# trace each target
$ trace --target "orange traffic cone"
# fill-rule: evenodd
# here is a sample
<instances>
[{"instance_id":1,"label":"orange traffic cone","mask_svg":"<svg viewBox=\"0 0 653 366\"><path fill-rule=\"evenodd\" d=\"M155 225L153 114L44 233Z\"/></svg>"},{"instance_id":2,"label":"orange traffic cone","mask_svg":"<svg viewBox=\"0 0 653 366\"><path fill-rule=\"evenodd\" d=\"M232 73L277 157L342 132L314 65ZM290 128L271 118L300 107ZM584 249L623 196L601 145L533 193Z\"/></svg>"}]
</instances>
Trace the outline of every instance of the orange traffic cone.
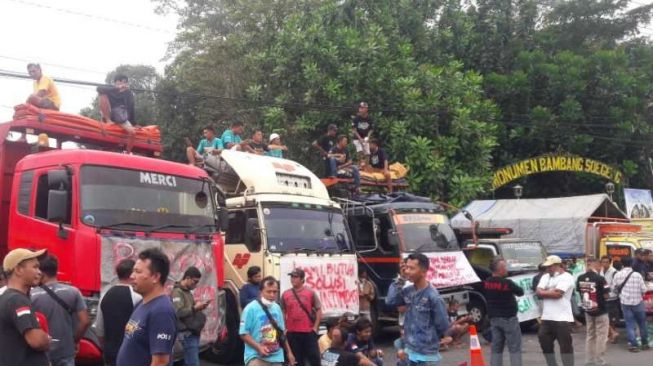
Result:
<instances>
[{"instance_id":1,"label":"orange traffic cone","mask_svg":"<svg viewBox=\"0 0 653 366\"><path fill-rule=\"evenodd\" d=\"M470 366L485 366L485 364L479 339L475 325L469 325L470 343Z\"/></svg>"}]
</instances>

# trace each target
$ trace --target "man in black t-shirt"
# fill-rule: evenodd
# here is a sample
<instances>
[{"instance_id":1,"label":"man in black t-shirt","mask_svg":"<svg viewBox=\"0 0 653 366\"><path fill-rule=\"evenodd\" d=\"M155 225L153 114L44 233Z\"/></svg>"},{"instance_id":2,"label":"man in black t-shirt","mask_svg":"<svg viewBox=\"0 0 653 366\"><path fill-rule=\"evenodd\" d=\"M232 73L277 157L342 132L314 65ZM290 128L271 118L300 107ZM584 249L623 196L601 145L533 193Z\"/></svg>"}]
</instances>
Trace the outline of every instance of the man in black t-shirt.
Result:
<instances>
[{"instance_id":1,"label":"man in black t-shirt","mask_svg":"<svg viewBox=\"0 0 653 366\"><path fill-rule=\"evenodd\" d=\"M246 151L255 154L260 155L264 155L269 149L267 144L263 141L263 134L261 130L257 129L252 136L252 138L248 141L246 145L244 145Z\"/></svg>"},{"instance_id":2,"label":"man in black t-shirt","mask_svg":"<svg viewBox=\"0 0 653 366\"><path fill-rule=\"evenodd\" d=\"M323 135L313 142L312 145L319 153L325 163L325 170L324 175L327 176L329 175L329 163L328 154L331 149L335 146L336 142L336 137L338 129L335 124L329 124L326 134Z\"/></svg>"},{"instance_id":3,"label":"man in black t-shirt","mask_svg":"<svg viewBox=\"0 0 653 366\"><path fill-rule=\"evenodd\" d=\"M369 156L370 152L369 139L371 138L373 131L373 122L368 113L368 104L365 102L360 102L357 115L352 120L352 132L354 136L353 142L356 148L357 153L362 162L363 156Z\"/></svg>"},{"instance_id":4,"label":"man in black t-shirt","mask_svg":"<svg viewBox=\"0 0 653 366\"><path fill-rule=\"evenodd\" d=\"M46 353L50 347L50 337L40 326L31 303L30 299L27 295L32 287L38 286L41 276L38 258L45 254L45 249L35 252L23 248L15 249L8 253L3 262L3 270L8 273L8 281L7 288L0 298L0 365L25 366L48 366L49 364Z\"/></svg>"},{"instance_id":5,"label":"man in black t-shirt","mask_svg":"<svg viewBox=\"0 0 653 366\"><path fill-rule=\"evenodd\" d=\"M321 356L321 366L375 366L375 364L368 359L362 352L352 352L345 349L345 344L344 339L346 335L344 331L339 327L335 327L331 332L331 345Z\"/></svg>"},{"instance_id":6,"label":"man in black t-shirt","mask_svg":"<svg viewBox=\"0 0 653 366\"><path fill-rule=\"evenodd\" d=\"M392 193L393 188L391 174L389 170L389 164L387 156L385 150L381 148L380 141L374 138L369 140L370 151L369 164L365 165L364 170L370 173L379 173L383 174L385 180L387 185L388 193Z\"/></svg>"},{"instance_id":7,"label":"man in black t-shirt","mask_svg":"<svg viewBox=\"0 0 653 366\"><path fill-rule=\"evenodd\" d=\"M343 171L350 172L354 180L354 184L357 191L360 186L360 174L358 166L353 164L348 148L348 140L346 135L340 135L337 140L337 144L329 151L328 157L329 164L328 177L336 177L339 171Z\"/></svg>"},{"instance_id":8,"label":"man in black t-shirt","mask_svg":"<svg viewBox=\"0 0 653 366\"><path fill-rule=\"evenodd\" d=\"M130 277L132 273L135 262L130 259L123 259L116 267L116 272L119 282L107 291L100 301L95 325L95 329L100 341L103 345L103 357L106 366L116 366L116 358L125 333L125 327L135 306L143 298L132 289Z\"/></svg>"},{"instance_id":9,"label":"man in black t-shirt","mask_svg":"<svg viewBox=\"0 0 653 366\"><path fill-rule=\"evenodd\" d=\"M605 358L606 344L608 340L609 322L609 318L606 305L606 297L609 295L606 289L606 281L602 276L597 273L600 271L600 262L594 258L586 258L587 272L578 277L577 282L577 289L581 296L580 306L584 309L585 313L587 335L586 336L586 364L605 365L606 363Z\"/></svg>"},{"instance_id":10,"label":"man in black t-shirt","mask_svg":"<svg viewBox=\"0 0 653 366\"><path fill-rule=\"evenodd\" d=\"M511 280L506 278L507 274L506 261L500 257L495 257L490 264L490 268L492 275L483 281L483 290L487 303L488 315L490 319L492 335L492 346L491 363L494 365L497 360L502 360L503 354L504 343L507 343L508 348L510 355L511 366L522 365L521 344L521 331L517 314L518 309L515 296L523 296L524 292L522 288L517 285Z\"/></svg>"}]
</instances>

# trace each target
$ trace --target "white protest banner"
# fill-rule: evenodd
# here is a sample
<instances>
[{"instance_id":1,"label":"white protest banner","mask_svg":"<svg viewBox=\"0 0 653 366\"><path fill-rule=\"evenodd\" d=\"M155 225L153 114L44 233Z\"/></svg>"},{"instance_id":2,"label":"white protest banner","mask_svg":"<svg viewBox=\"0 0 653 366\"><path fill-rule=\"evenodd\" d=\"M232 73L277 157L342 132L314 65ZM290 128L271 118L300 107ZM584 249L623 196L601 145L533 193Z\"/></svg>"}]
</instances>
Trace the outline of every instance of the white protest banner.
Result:
<instances>
[{"instance_id":1,"label":"white protest banner","mask_svg":"<svg viewBox=\"0 0 653 366\"><path fill-rule=\"evenodd\" d=\"M507 277L524 290L524 295L522 296L516 297L518 310L517 316L520 322L523 322L534 319L540 316L541 312L541 302L536 299L534 291L532 287L532 281L535 274L526 274Z\"/></svg>"},{"instance_id":2,"label":"white protest banner","mask_svg":"<svg viewBox=\"0 0 653 366\"><path fill-rule=\"evenodd\" d=\"M101 292L105 293L109 287L116 284L118 280L114 270L117 264L124 259L136 260L139 252L151 248L160 248L170 259L170 272L166 286L166 291L170 292L175 282L181 280L184 272L191 266L197 267L202 275L197 287L193 292L194 298L198 301L212 300L204 312L207 320L201 334L200 343L205 344L216 341L224 323L224 316L218 294L216 271L217 266L214 255L214 246L208 241L200 241L169 239L139 238L131 238L103 236L101 254Z\"/></svg>"},{"instance_id":3,"label":"white protest banner","mask_svg":"<svg viewBox=\"0 0 653 366\"><path fill-rule=\"evenodd\" d=\"M306 273L305 284L318 293L322 306L323 315L331 317L340 316L346 312L359 313L358 283L357 262L354 256L334 258L328 257L303 257L285 255L280 260L280 274L281 291L291 288L290 279L288 275L294 268L302 268Z\"/></svg>"},{"instance_id":4,"label":"white protest banner","mask_svg":"<svg viewBox=\"0 0 653 366\"><path fill-rule=\"evenodd\" d=\"M439 252L423 253L430 259L430 267L427 273L427 279L435 288L441 288L464 285L481 281L475 272L462 251L453 251L451 252Z\"/></svg>"}]
</instances>

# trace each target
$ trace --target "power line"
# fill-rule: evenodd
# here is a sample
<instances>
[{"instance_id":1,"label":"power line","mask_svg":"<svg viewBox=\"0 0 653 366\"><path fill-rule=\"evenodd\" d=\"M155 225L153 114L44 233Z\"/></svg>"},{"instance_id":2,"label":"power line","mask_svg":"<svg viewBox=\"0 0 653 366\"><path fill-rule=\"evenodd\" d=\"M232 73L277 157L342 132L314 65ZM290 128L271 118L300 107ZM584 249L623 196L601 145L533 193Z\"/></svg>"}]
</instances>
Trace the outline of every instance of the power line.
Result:
<instances>
[{"instance_id":1,"label":"power line","mask_svg":"<svg viewBox=\"0 0 653 366\"><path fill-rule=\"evenodd\" d=\"M6 0L12 2L30 6L40 8L47 9L59 12L88 18L118 24L144 29L156 32L164 33L172 35L176 33L162 28L153 27L146 25L106 17L93 14L90 14L63 8L59 8L47 5L21 0Z\"/></svg>"},{"instance_id":2,"label":"power line","mask_svg":"<svg viewBox=\"0 0 653 366\"><path fill-rule=\"evenodd\" d=\"M22 58L14 57L12 56L0 55L0 58L9 60L20 61L26 63L38 62L43 65L53 66L54 67L67 69L77 71L99 74L106 76L107 73L96 70L87 69L74 66L68 66L60 64L43 61L39 59L33 60Z\"/></svg>"}]
</instances>

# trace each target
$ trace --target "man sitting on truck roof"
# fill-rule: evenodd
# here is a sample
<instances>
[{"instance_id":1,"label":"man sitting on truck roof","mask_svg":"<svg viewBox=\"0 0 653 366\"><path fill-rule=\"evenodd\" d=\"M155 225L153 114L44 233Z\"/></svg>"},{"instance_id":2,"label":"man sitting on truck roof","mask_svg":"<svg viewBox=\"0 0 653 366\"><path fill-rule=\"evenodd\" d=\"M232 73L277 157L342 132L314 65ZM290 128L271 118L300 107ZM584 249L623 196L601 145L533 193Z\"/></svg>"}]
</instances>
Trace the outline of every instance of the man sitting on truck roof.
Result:
<instances>
[{"instance_id":1,"label":"man sitting on truck roof","mask_svg":"<svg viewBox=\"0 0 653 366\"><path fill-rule=\"evenodd\" d=\"M251 139L247 141L247 144L242 145L245 151L258 155L262 155L266 154L269 150L268 145L263 140L263 133L261 129L256 129L253 134Z\"/></svg>"},{"instance_id":2,"label":"man sitting on truck roof","mask_svg":"<svg viewBox=\"0 0 653 366\"><path fill-rule=\"evenodd\" d=\"M103 122L116 124L126 131L128 136L126 152L130 153L133 146L135 131L132 125L135 121L134 94L129 88L128 77L123 74L116 74L114 77L114 86L105 85L96 87L99 95L99 100L100 110ZM104 127L102 124L101 127L104 133Z\"/></svg>"},{"instance_id":3,"label":"man sitting on truck roof","mask_svg":"<svg viewBox=\"0 0 653 366\"><path fill-rule=\"evenodd\" d=\"M338 127L334 124L329 124L327 128L327 132L312 143L312 146L319 151L320 154L325 163L325 170L324 172L325 176L329 176L329 162L328 155L330 150L335 146L336 142L336 136L338 131Z\"/></svg>"},{"instance_id":4,"label":"man sitting on truck roof","mask_svg":"<svg viewBox=\"0 0 653 366\"><path fill-rule=\"evenodd\" d=\"M230 128L224 131L221 137L221 140L223 144L225 149L229 149L242 150L241 146L243 142L241 136L243 133L244 127L242 122L235 121L231 123Z\"/></svg>"},{"instance_id":5,"label":"man sitting on truck roof","mask_svg":"<svg viewBox=\"0 0 653 366\"><path fill-rule=\"evenodd\" d=\"M370 151L369 164L364 165L364 171L372 173L382 173L386 181L388 193L392 193L392 180L391 175L389 169L389 164L387 156L385 150L381 148L381 142L377 139L373 138L369 140Z\"/></svg>"},{"instance_id":6,"label":"man sitting on truck roof","mask_svg":"<svg viewBox=\"0 0 653 366\"><path fill-rule=\"evenodd\" d=\"M197 165L202 163L205 155L211 154L214 155L218 155L224 147L221 140L215 136L215 129L211 126L206 126L203 130L204 139L200 141L196 150L191 146L187 147L186 155L189 163L189 165Z\"/></svg>"},{"instance_id":7,"label":"man sitting on truck roof","mask_svg":"<svg viewBox=\"0 0 653 366\"><path fill-rule=\"evenodd\" d=\"M43 109L59 110L61 102L60 96L57 88L53 80L49 77L42 74L41 66L35 63L31 63L26 66L31 79L34 79L33 88L33 94L28 97L27 103Z\"/></svg>"},{"instance_id":8,"label":"man sitting on truck roof","mask_svg":"<svg viewBox=\"0 0 653 366\"><path fill-rule=\"evenodd\" d=\"M351 172L354 181L355 189L358 190L360 186L360 175L358 166L353 164L348 148L348 138L344 135L340 135L335 146L330 150L328 155L329 163L328 177L336 177L339 171Z\"/></svg>"}]
</instances>

